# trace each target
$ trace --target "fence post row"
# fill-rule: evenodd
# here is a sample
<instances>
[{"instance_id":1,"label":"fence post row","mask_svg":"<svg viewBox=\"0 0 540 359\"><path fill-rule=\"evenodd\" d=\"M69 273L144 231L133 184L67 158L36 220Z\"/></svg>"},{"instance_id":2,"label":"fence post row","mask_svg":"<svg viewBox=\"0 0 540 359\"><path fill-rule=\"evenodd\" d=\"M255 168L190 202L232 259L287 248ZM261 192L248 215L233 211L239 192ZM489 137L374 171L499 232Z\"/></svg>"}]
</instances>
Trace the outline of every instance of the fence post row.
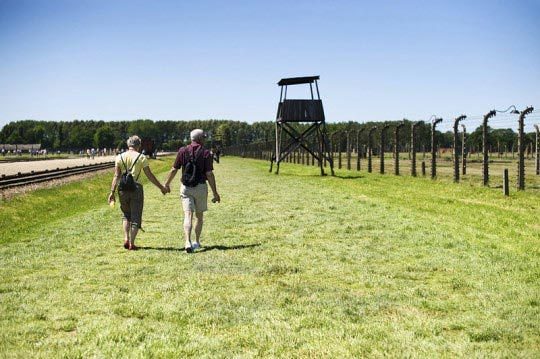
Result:
<instances>
[{"instance_id":1,"label":"fence post row","mask_svg":"<svg viewBox=\"0 0 540 359\"><path fill-rule=\"evenodd\" d=\"M441 122L442 122L442 118L435 118L432 123L431 140L431 150L432 154L431 163L431 177L433 180L436 176L436 151L437 145L435 139L435 133L436 125Z\"/></svg>"},{"instance_id":2,"label":"fence post row","mask_svg":"<svg viewBox=\"0 0 540 359\"><path fill-rule=\"evenodd\" d=\"M378 127L374 126L369 130L368 135L368 172L371 173L372 171L372 157L373 137L373 133L377 128Z\"/></svg>"},{"instance_id":3,"label":"fence post row","mask_svg":"<svg viewBox=\"0 0 540 359\"><path fill-rule=\"evenodd\" d=\"M394 171L395 175L398 176L400 175L399 166L399 130L406 124L403 122L397 125L395 129L394 136L394 162L395 160ZM406 120L405 118L404 121Z\"/></svg>"},{"instance_id":4,"label":"fence post row","mask_svg":"<svg viewBox=\"0 0 540 359\"><path fill-rule=\"evenodd\" d=\"M460 174L459 163L458 142L458 128L459 122L465 119L467 117L464 115L460 115L462 116L457 117L454 122L454 140L453 144L454 148L454 182L458 183Z\"/></svg>"},{"instance_id":5,"label":"fence post row","mask_svg":"<svg viewBox=\"0 0 540 359\"><path fill-rule=\"evenodd\" d=\"M519 118L519 123L518 146L519 153L518 162L518 190L525 190L525 153L524 120L527 115L531 113L535 109L532 107L528 107L520 113Z\"/></svg>"},{"instance_id":6,"label":"fence post row","mask_svg":"<svg viewBox=\"0 0 540 359\"><path fill-rule=\"evenodd\" d=\"M356 170L361 171L361 159L363 155L367 157L369 173L373 172L373 136L378 126L374 126L368 129L364 127L356 130L356 143L352 137L350 130L334 132L331 137L335 136L339 138L333 142L334 150L338 152L339 168L342 168L343 140L345 134L346 145L347 169L352 170L352 155L356 148ZM516 147L518 155L517 189L525 190L525 160L530 154L535 160L535 174L540 176L540 124L535 124L535 143L526 146L524 129L526 117L535 110L531 105L520 112L515 109L511 113L519 114L518 125L518 142ZM466 119L467 115L461 115L454 119L453 134L453 179L457 184L460 180L460 164L461 166L461 175L467 175L467 159L468 153L466 144L467 134L465 125L460 122ZM228 147L227 152L233 155L258 159L276 159L276 153L267 147L271 142L243 144ZM489 164L488 125L489 119L495 116L497 112L507 112L508 110L502 111L492 110L483 116L482 129L482 162L483 186L489 185ZM431 179L437 178L437 154L436 127L443 119L432 116L431 137ZM411 124L410 150L409 155L411 162L411 173L412 177L417 177L417 128L423 121L419 121ZM404 119L394 127L393 153L394 157L394 171L396 176L400 176L400 131L408 120ZM315 158L302 148L298 148L290 153L284 161L305 165L315 165ZM385 152L387 145L387 138L390 124L386 124L381 128L380 137L380 173L385 175ZM366 149L361 143L360 137L364 130L368 130L368 139ZM422 161L422 175L426 173L425 161ZM459 125L462 129L460 145L459 141ZM496 147L501 153L501 145ZM505 147L503 151L507 152L509 148Z\"/></svg>"},{"instance_id":7,"label":"fence post row","mask_svg":"<svg viewBox=\"0 0 540 359\"><path fill-rule=\"evenodd\" d=\"M385 173L385 155L386 137L386 133L390 126L387 124L382 127L381 131L380 144L380 173L383 174Z\"/></svg>"}]
</instances>

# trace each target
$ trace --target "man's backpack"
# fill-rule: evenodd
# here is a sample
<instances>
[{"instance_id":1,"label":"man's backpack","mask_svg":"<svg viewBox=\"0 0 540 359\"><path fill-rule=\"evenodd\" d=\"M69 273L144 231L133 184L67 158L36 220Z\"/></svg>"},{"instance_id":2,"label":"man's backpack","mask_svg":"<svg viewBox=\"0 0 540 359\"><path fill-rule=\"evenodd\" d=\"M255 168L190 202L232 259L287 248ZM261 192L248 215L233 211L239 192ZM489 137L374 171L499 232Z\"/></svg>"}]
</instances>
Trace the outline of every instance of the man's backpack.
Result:
<instances>
[{"instance_id":1,"label":"man's backpack","mask_svg":"<svg viewBox=\"0 0 540 359\"><path fill-rule=\"evenodd\" d=\"M131 171L132 171L135 164L141 155L142 154L139 154L133 163L130 169L128 170L126 163L124 161L123 157L120 155L121 160L126 170L122 173L118 187L119 190L122 191L131 192L136 190L136 183L135 179L134 179Z\"/></svg>"},{"instance_id":2,"label":"man's backpack","mask_svg":"<svg viewBox=\"0 0 540 359\"><path fill-rule=\"evenodd\" d=\"M190 155L187 161L184 165L184 169L181 180L184 185L188 187L194 187L198 185L200 181L201 177L200 173L198 173L196 163L201 153L203 153L203 149L202 146L198 149L196 155L193 150L190 154L188 149L187 151Z\"/></svg>"}]
</instances>

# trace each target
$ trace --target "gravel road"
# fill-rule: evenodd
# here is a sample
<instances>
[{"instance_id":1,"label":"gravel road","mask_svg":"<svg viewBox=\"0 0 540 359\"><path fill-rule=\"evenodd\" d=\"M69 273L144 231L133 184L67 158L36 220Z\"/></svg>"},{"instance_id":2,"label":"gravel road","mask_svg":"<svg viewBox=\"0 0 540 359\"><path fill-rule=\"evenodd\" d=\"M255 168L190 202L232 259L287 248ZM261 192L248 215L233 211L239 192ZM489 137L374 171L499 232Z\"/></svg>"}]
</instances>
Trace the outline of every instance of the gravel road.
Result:
<instances>
[{"instance_id":1,"label":"gravel road","mask_svg":"<svg viewBox=\"0 0 540 359\"><path fill-rule=\"evenodd\" d=\"M65 159L56 159L37 161L18 162L4 163L0 163L0 177L2 174L7 175L17 174L19 172L24 173L28 173L32 171L43 171L48 169L51 170L58 168L63 168L79 166L86 164L92 164L113 161L115 157L114 156L96 157L93 160L85 158Z\"/></svg>"}]
</instances>

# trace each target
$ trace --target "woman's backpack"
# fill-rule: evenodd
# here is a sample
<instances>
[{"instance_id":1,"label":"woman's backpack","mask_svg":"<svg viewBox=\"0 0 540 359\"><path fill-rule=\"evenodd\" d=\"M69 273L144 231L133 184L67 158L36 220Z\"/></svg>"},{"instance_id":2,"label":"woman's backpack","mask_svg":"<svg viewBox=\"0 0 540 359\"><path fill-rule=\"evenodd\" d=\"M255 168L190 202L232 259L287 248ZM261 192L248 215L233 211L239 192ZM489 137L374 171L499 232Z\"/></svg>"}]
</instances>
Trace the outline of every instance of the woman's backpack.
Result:
<instances>
[{"instance_id":1,"label":"woman's backpack","mask_svg":"<svg viewBox=\"0 0 540 359\"><path fill-rule=\"evenodd\" d=\"M135 179L134 179L131 171L132 171L135 164L141 155L142 154L139 154L133 163L130 169L128 170L126 163L124 161L123 157L120 155L121 160L126 170L122 173L118 187L119 190L122 191L131 192L136 190L136 183Z\"/></svg>"},{"instance_id":2,"label":"woman's backpack","mask_svg":"<svg viewBox=\"0 0 540 359\"><path fill-rule=\"evenodd\" d=\"M181 180L184 185L188 187L194 187L199 184L201 175L198 173L197 169L196 162L199 156L203 151L202 146L198 149L196 155L193 150L191 153L188 152L190 156L184 166L184 171L183 171Z\"/></svg>"}]
</instances>

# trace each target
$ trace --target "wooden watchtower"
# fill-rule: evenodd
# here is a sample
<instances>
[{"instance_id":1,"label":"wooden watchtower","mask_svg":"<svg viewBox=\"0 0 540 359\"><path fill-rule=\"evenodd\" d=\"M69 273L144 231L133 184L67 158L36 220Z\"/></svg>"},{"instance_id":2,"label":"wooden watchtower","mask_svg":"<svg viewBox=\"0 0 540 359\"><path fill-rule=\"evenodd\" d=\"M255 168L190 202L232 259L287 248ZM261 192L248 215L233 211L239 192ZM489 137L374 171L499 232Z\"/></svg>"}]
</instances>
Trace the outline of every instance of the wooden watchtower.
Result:
<instances>
[{"instance_id":1,"label":"wooden watchtower","mask_svg":"<svg viewBox=\"0 0 540 359\"><path fill-rule=\"evenodd\" d=\"M276 119L276 148L271 160L270 169L271 173L274 161L276 162L276 174L279 174L280 163L298 148L302 148L309 153L317 160L321 171L321 175L325 175L324 168L326 162L329 164L332 176L334 175L333 162L330 152L330 145L326 129L324 112L318 86L319 76L303 77L287 78L281 79L278 83L281 89ZM287 99L287 86L309 84L311 96L311 99ZM318 99L314 99L313 84L315 84ZM301 126L296 126L293 124L301 124Z\"/></svg>"}]
</instances>

